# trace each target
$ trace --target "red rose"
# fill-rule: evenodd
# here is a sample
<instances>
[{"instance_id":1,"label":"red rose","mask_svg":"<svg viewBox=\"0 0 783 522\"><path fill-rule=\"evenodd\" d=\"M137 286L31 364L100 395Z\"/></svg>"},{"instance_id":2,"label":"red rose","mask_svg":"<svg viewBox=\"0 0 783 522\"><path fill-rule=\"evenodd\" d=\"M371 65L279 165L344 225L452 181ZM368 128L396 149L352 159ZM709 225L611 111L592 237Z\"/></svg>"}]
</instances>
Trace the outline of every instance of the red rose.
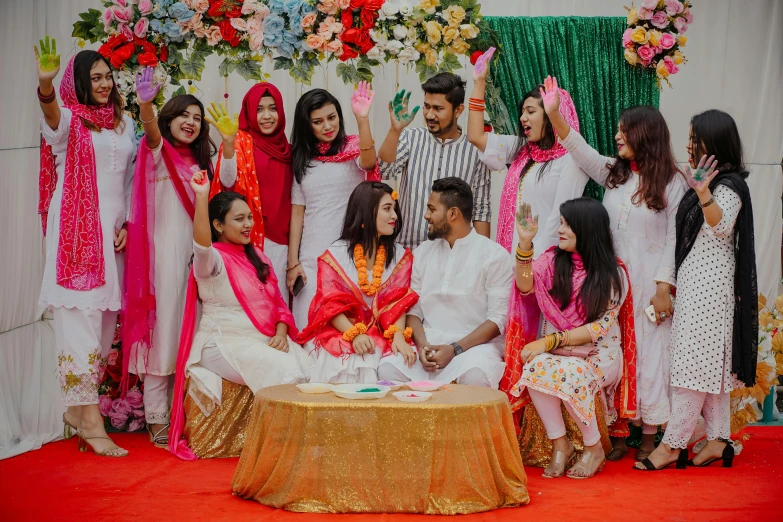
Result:
<instances>
[{"instance_id":1,"label":"red rose","mask_svg":"<svg viewBox=\"0 0 783 522\"><path fill-rule=\"evenodd\" d=\"M355 42L361 54L366 54L369 50L373 48L375 44L371 39L369 33L369 29L364 29L360 31Z\"/></svg>"},{"instance_id":2,"label":"red rose","mask_svg":"<svg viewBox=\"0 0 783 522\"><path fill-rule=\"evenodd\" d=\"M365 4L367 0L351 0L350 4L350 8L353 9L358 9L362 8Z\"/></svg>"},{"instance_id":3,"label":"red rose","mask_svg":"<svg viewBox=\"0 0 783 522\"><path fill-rule=\"evenodd\" d=\"M341 33L339 37L342 42L347 43L356 43L358 38L361 31L358 29L353 28L345 30Z\"/></svg>"},{"instance_id":4,"label":"red rose","mask_svg":"<svg viewBox=\"0 0 783 522\"><path fill-rule=\"evenodd\" d=\"M492 129L492 124L484 122L484 132L491 133L493 128Z\"/></svg>"},{"instance_id":5,"label":"red rose","mask_svg":"<svg viewBox=\"0 0 783 522\"><path fill-rule=\"evenodd\" d=\"M348 45L343 45L343 52L340 56L339 59L344 62L351 59L358 57L358 53L356 49Z\"/></svg>"},{"instance_id":6,"label":"red rose","mask_svg":"<svg viewBox=\"0 0 783 522\"><path fill-rule=\"evenodd\" d=\"M111 65L116 69L120 69L125 62L132 57L135 52L135 45L132 43L127 43L119 48L111 54L110 61Z\"/></svg>"},{"instance_id":7,"label":"red rose","mask_svg":"<svg viewBox=\"0 0 783 522\"><path fill-rule=\"evenodd\" d=\"M145 52L138 55L137 59L139 64L144 66L155 67L158 63L158 59L154 53Z\"/></svg>"},{"instance_id":8,"label":"red rose","mask_svg":"<svg viewBox=\"0 0 783 522\"><path fill-rule=\"evenodd\" d=\"M232 26L229 19L225 19L215 24L219 27L222 38L226 41L233 47L238 46L241 41L241 36L237 30Z\"/></svg>"},{"instance_id":9,"label":"red rose","mask_svg":"<svg viewBox=\"0 0 783 522\"><path fill-rule=\"evenodd\" d=\"M345 29L350 29L353 25L353 13L350 9L342 10L341 17L341 22L344 28Z\"/></svg>"},{"instance_id":10,"label":"red rose","mask_svg":"<svg viewBox=\"0 0 783 522\"><path fill-rule=\"evenodd\" d=\"M470 59L470 63L474 66L476 62L479 57L483 55L483 51L478 50L471 54Z\"/></svg>"},{"instance_id":11,"label":"red rose","mask_svg":"<svg viewBox=\"0 0 783 522\"><path fill-rule=\"evenodd\" d=\"M118 34L110 37L105 44L104 44L99 48L98 52L105 57L108 58L112 55L112 52L125 43L125 38Z\"/></svg>"},{"instance_id":12,"label":"red rose","mask_svg":"<svg viewBox=\"0 0 783 522\"><path fill-rule=\"evenodd\" d=\"M167 46L162 46L160 50L159 57L160 61L165 63L166 61L167 63L168 54L168 50Z\"/></svg>"},{"instance_id":13,"label":"red rose","mask_svg":"<svg viewBox=\"0 0 783 522\"><path fill-rule=\"evenodd\" d=\"M365 0L363 3L363 8L371 10L376 11L380 10L385 1L386 0Z\"/></svg>"},{"instance_id":14,"label":"red rose","mask_svg":"<svg viewBox=\"0 0 783 522\"><path fill-rule=\"evenodd\" d=\"M212 18L223 16L230 18L235 18L241 16L241 12L243 3L243 0L209 0L210 7L207 12Z\"/></svg>"},{"instance_id":15,"label":"red rose","mask_svg":"<svg viewBox=\"0 0 783 522\"><path fill-rule=\"evenodd\" d=\"M363 25L363 27L369 29L375 27L375 22L379 15L377 11L372 11L365 7L360 14L360 19Z\"/></svg>"},{"instance_id":16,"label":"red rose","mask_svg":"<svg viewBox=\"0 0 783 522\"><path fill-rule=\"evenodd\" d=\"M141 49L143 53L155 54L157 50L154 44L148 41L144 40L140 42L142 43L137 43L137 45L142 48Z\"/></svg>"}]
</instances>

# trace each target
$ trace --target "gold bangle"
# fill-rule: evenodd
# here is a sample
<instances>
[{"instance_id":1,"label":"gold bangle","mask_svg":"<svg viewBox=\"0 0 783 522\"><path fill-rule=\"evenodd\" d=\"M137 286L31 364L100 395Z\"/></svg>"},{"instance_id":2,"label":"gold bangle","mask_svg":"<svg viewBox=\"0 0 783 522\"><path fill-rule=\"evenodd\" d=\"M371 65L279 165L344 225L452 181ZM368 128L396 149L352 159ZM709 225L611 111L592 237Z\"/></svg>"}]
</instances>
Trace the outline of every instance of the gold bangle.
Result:
<instances>
[{"instance_id":1,"label":"gold bangle","mask_svg":"<svg viewBox=\"0 0 783 522\"><path fill-rule=\"evenodd\" d=\"M149 120L145 120L139 115L140 122L143 124L149 124L153 122L157 119L158 116L156 112L153 117Z\"/></svg>"},{"instance_id":2,"label":"gold bangle","mask_svg":"<svg viewBox=\"0 0 783 522\"><path fill-rule=\"evenodd\" d=\"M563 332L563 340L561 344L561 346L570 346L570 331L567 330Z\"/></svg>"},{"instance_id":3,"label":"gold bangle","mask_svg":"<svg viewBox=\"0 0 783 522\"><path fill-rule=\"evenodd\" d=\"M534 250L533 246L529 251L523 251L517 244L516 250L516 254L523 257L528 257L532 258L534 254Z\"/></svg>"},{"instance_id":4,"label":"gold bangle","mask_svg":"<svg viewBox=\"0 0 783 522\"><path fill-rule=\"evenodd\" d=\"M301 261L294 265L286 268L286 272L287 272L294 269L295 268L301 265Z\"/></svg>"},{"instance_id":5,"label":"gold bangle","mask_svg":"<svg viewBox=\"0 0 783 522\"><path fill-rule=\"evenodd\" d=\"M360 145L360 151L365 151L373 149L375 145L375 141L373 140L372 144L370 146L366 147L361 147Z\"/></svg>"}]
</instances>

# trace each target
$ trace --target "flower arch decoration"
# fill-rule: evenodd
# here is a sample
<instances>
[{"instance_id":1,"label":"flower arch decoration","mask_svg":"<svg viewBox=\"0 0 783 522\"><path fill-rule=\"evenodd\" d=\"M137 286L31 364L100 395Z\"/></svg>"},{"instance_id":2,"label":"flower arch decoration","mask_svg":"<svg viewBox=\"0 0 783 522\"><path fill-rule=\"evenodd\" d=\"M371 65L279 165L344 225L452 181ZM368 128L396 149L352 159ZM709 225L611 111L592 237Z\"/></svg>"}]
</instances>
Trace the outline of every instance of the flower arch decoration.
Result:
<instances>
[{"instance_id":1,"label":"flower arch decoration","mask_svg":"<svg viewBox=\"0 0 783 522\"><path fill-rule=\"evenodd\" d=\"M84 41L102 44L99 50L118 71L117 82L125 101L125 109L139 121L132 76L141 67L154 66L156 81L178 86L173 95L186 93L183 81L201 80L207 57L213 54L224 57L217 70L222 77L236 72L246 79L262 80L270 77L262 69L263 58L271 58L275 69L285 69L298 82L309 85L316 68L337 60L336 73L346 85L374 79L373 69L383 62L395 61L407 67L414 67L422 81L439 72L458 70L461 66L458 56L470 55L498 44L496 36L484 19L477 0L102 0L103 10L91 9L79 15L80 19L74 24L72 36ZM164 100L162 90L155 101L159 108Z\"/></svg>"}]
</instances>

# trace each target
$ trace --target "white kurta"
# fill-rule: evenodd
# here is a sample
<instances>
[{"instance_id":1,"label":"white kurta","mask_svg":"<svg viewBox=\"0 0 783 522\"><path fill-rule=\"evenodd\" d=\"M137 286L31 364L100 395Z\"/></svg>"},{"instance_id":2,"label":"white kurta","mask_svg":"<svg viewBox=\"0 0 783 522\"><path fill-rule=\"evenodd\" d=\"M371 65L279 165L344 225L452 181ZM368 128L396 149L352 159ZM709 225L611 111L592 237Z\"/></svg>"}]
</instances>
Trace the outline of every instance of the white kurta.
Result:
<instances>
[{"instance_id":1,"label":"white kurta","mask_svg":"<svg viewBox=\"0 0 783 522\"><path fill-rule=\"evenodd\" d=\"M551 161L542 176L543 163L535 163L521 181L521 190L517 191L516 209L522 201L531 205L532 214L539 217L539 230L533 241L535 256L558 244L559 238L557 231L560 221L559 207L564 202L582 196L589 177L573 160L569 153ZM490 132L484 152L479 154L479 159L492 170L504 170L514 159L517 137L509 135L497 135ZM518 242L518 234L514 226L512 249Z\"/></svg>"},{"instance_id":2,"label":"white kurta","mask_svg":"<svg viewBox=\"0 0 783 522\"><path fill-rule=\"evenodd\" d=\"M130 372L139 375L147 374L164 376L174 374L175 370L191 259L193 252L192 240L193 226L191 219L183 207L169 177L169 173L161 156L162 142L152 153L156 171L154 187L155 195L155 217L153 241L155 245L154 278L156 305L156 323L152 335L152 347L149 351L146 364L143 355L130 362ZM199 165L193 165L191 172L200 170Z\"/></svg>"},{"instance_id":3,"label":"white kurta","mask_svg":"<svg viewBox=\"0 0 783 522\"><path fill-rule=\"evenodd\" d=\"M221 404L222 378L199 364L206 348L217 346L224 359L242 378L254 393L263 387L307 381L313 362L304 349L288 338L289 352L284 352L268 346L269 337L258 331L242 307L232 288L220 254L214 247L205 248L194 243L194 271L202 304L202 311L187 364L188 373L201 391L212 399L216 404Z\"/></svg>"},{"instance_id":4,"label":"white kurta","mask_svg":"<svg viewBox=\"0 0 783 522\"><path fill-rule=\"evenodd\" d=\"M712 228L704 222L691 250L681 265L677 275L678 299L673 322L671 350L671 386L715 394L729 391L742 386L731 372L734 316L735 308L734 278L736 263L733 242L734 227L742 205L739 195L726 186L719 185L713 195L715 202L722 210L722 220Z\"/></svg>"},{"instance_id":5,"label":"white kurta","mask_svg":"<svg viewBox=\"0 0 783 522\"><path fill-rule=\"evenodd\" d=\"M502 360L509 294L512 283L514 266L512 257L503 247L472 230L469 235L456 241L452 249L446 240L441 239L426 241L415 250L411 287L420 297L418 303L408 312L422 320L427 340L431 345L455 343L489 319L497 325L501 334L489 343L475 346L457 356L444 368L428 374L418 359L412 368L407 367L400 355L384 358L410 380L431 378L450 383L475 367L483 371L492 387L496 389L506 365Z\"/></svg>"},{"instance_id":6,"label":"white kurta","mask_svg":"<svg viewBox=\"0 0 783 522\"><path fill-rule=\"evenodd\" d=\"M376 348L375 354L366 354L361 356L354 354L344 357L335 357L323 349L316 350L317 358L311 376L311 382L334 383L375 383L377 379L377 369L382 357L382 352L380 348ZM336 241L328 250L352 281L358 282L358 272L353 261L353 257L348 251L346 241ZM397 243L394 259L390 266L385 267L382 279L383 283L391 276L392 272L405 253L405 248ZM372 307L373 297L362 294L368 306ZM314 344L311 340L304 347L309 350L315 349ZM367 272L371 272L373 267L369 267Z\"/></svg>"},{"instance_id":7,"label":"white kurta","mask_svg":"<svg viewBox=\"0 0 783 522\"><path fill-rule=\"evenodd\" d=\"M656 291L658 281L675 285L674 271L675 265L674 255L676 240L676 216L678 205L687 188L684 179L678 173L667 186L665 193L667 205L663 212L654 212L643 202L634 205L632 198L639 186L639 175L635 173L625 184L612 188L605 188L610 166L617 160L602 155L589 146L579 133L571 131L563 143L573 158L596 182L605 187L603 203L609 215L616 253L628 268L632 287L637 345L637 396L640 417L647 425L657 425L667 423L669 416L669 379L670 367L668 346L670 342L671 323L668 319L659 326L647 319L645 311Z\"/></svg>"},{"instance_id":8,"label":"white kurta","mask_svg":"<svg viewBox=\"0 0 783 522\"><path fill-rule=\"evenodd\" d=\"M105 267L105 285L88 291L79 291L64 288L56 284L56 260L60 234L60 212L68 138L72 114L69 109L61 107L61 119L57 130L52 130L42 119L41 130L55 157L57 184L50 204L47 222L46 249L46 261L39 302L43 306L116 311L120 309L122 298L123 256L114 252L115 229L119 230L126 221L133 177L136 146L133 120L127 116L123 116L125 125L121 134L109 129L91 133L95 157L99 213L103 237L102 241Z\"/></svg>"},{"instance_id":9,"label":"white kurta","mask_svg":"<svg viewBox=\"0 0 783 522\"><path fill-rule=\"evenodd\" d=\"M291 194L292 204L305 206L303 231L300 243L299 258L305 273L307 282L299 295L294 297L292 308L297 327L301 330L307 326L309 306L317 290L317 258L327 250L340 236L349 197L356 186L366 179L366 171L359 166L359 157L354 161L338 162L322 162L313 160L301 184L294 181Z\"/></svg>"}]
</instances>

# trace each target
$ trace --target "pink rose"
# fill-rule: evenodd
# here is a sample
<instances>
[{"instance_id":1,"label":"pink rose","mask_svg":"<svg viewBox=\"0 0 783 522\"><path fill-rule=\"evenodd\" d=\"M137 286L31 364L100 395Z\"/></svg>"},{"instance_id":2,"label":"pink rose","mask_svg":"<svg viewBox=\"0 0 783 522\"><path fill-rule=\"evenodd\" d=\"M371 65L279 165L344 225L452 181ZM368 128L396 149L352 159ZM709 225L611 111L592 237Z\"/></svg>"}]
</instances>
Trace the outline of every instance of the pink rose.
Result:
<instances>
[{"instance_id":1,"label":"pink rose","mask_svg":"<svg viewBox=\"0 0 783 522\"><path fill-rule=\"evenodd\" d=\"M145 418L145 410L143 409L134 409L133 412L133 416L136 418Z\"/></svg>"},{"instance_id":2,"label":"pink rose","mask_svg":"<svg viewBox=\"0 0 783 522\"><path fill-rule=\"evenodd\" d=\"M263 40L264 36L262 32L258 32L250 34L249 43L250 48L254 51L258 50L262 48L264 44Z\"/></svg>"},{"instance_id":3,"label":"pink rose","mask_svg":"<svg viewBox=\"0 0 783 522\"><path fill-rule=\"evenodd\" d=\"M658 3L658 0L644 0L641 2L641 6L647 9L651 9L651 10L656 8Z\"/></svg>"},{"instance_id":4,"label":"pink rose","mask_svg":"<svg viewBox=\"0 0 783 522\"><path fill-rule=\"evenodd\" d=\"M112 366L116 364L119 356L119 351L116 349L111 349L109 353L107 358L108 362L108 364Z\"/></svg>"},{"instance_id":5,"label":"pink rose","mask_svg":"<svg viewBox=\"0 0 783 522\"><path fill-rule=\"evenodd\" d=\"M251 35L261 33L263 27L263 23L260 19L252 18L247 22L247 32L251 34Z\"/></svg>"},{"instance_id":6,"label":"pink rose","mask_svg":"<svg viewBox=\"0 0 783 522\"><path fill-rule=\"evenodd\" d=\"M113 0L113 3L120 6L124 8L125 6L126 8L127 4L126 0Z\"/></svg>"},{"instance_id":7,"label":"pink rose","mask_svg":"<svg viewBox=\"0 0 783 522\"><path fill-rule=\"evenodd\" d=\"M254 19L257 19L263 21L264 18L270 14L270 10L266 5L260 4L259 4L254 15L253 16Z\"/></svg>"},{"instance_id":8,"label":"pink rose","mask_svg":"<svg viewBox=\"0 0 783 522\"><path fill-rule=\"evenodd\" d=\"M127 392L125 396L125 400L130 407L135 409L142 407L143 403L143 396L141 392L135 389L134 389Z\"/></svg>"},{"instance_id":9,"label":"pink rose","mask_svg":"<svg viewBox=\"0 0 783 522\"><path fill-rule=\"evenodd\" d=\"M329 42L326 47L327 51L331 52L336 56L341 56L343 52L343 45L341 41L336 39Z\"/></svg>"},{"instance_id":10,"label":"pink rose","mask_svg":"<svg viewBox=\"0 0 783 522\"><path fill-rule=\"evenodd\" d=\"M690 10L686 10L684 13L684 16L686 20L688 23L689 24L693 23L694 19L692 14Z\"/></svg>"},{"instance_id":11,"label":"pink rose","mask_svg":"<svg viewBox=\"0 0 783 522\"><path fill-rule=\"evenodd\" d=\"M332 15L336 15L338 8L338 6L335 0L319 0L319 3L317 7L318 10L327 14Z\"/></svg>"},{"instance_id":12,"label":"pink rose","mask_svg":"<svg viewBox=\"0 0 783 522\"><path fill-rule=\"evenodd\" d=\"M142 15L145 16L149 15L153 10L154 8L152 0L140 0L138 6L139 9Z\"/></svg>"},{"instance_id":13,"label":"pink rose","mask_svg":"<svg viewBox=\"0 0 783 522\"><path fill-rule=\"evenodd\" d=\"M656 11L650 21L651 21L652 25L661 29L665 28L669 23L669 18L665 12L663 10L659 11Z\"/></svg>"},{"instance_id":14,"label":"pink rose","mask_svg":"<svg viewBox=\"0 0 783 522\"><path fill-rule=\"evenodd\" d=\"M669 73L670 74L675 74L679 71L679 67L677 66L672 58L668 56L667 56L663 58L664 66Z\"/></svg>"},{"instance_id":15,"label":"pink rose","mask_svg":"<svg viewBox=\"0 0 783 522\"><path fill-rule=\"evenodd\" d=\"M643 45L637 49L637 54L640 60L644 65L648 65L652 59L655 55L654 49L648 45Z\"/></svg>"},{"instance_id":16,"label":"pink rose","mask_svg":"<svg viewBox=\"0 0 783 522\"><path fill-rule=\"evenodd\" d=\"M678 0L665 0L666 9L666 13L671 16L673 16L682 12L684 8L682 3Z\"/></svg>"},{"instance_id":17,"label":"pink rose","mask_svg":"<svg viewBox=\"0 0 783 522\"><path fill-rule=\"evenodd\" d=\"M623 35L622 39L623 47L629 48L629 44L633 43L632 42L631 37L631 28L627 28L623 34Z\"/></svg>"},{"instance_id":18,"label":"pink rose","mask_svg":"<svg viewBox=\"0 0 783 522\"><path fill-rule=\"evenodd\" d=\"M674 19L674 26L678 33L683 34L687 31L688 25L687 20L681 17L678 17Z\"/></svg>"},{"instance_id":19,"label":"pink rose","mask_svg":"<svg viewBox=\"0 0 783 522\"><path fill-rule=\"evenodd\" d=\"M312 50L319 50L323 51L326 44L326 40L322 37L318 35L314 34L309 34L305 42L305 44Z\"/></svg>"},{"instance_id":20,"label":"pink rose","mask_svg":"<svg viewBox=\"0 0 783 522\"><path fill-rule=\"evenodd\" d=\"M222 36L220 32L220 28L215 25L212 26L205 29L205 33L207 40L208 45L213 46L217 45L222 39Z\"/></svg>"},{"instance_id":21,"label":"pink rose","mask_svg":"<svg viewBox=\"0 0 783 522\"><path fill-rule=\"evenodd\" d=\"M134 27L134 34L139 38L145 38L148 30L149 21L146 17L141 17ZM109 363L112 364L114 363Z\"/></svg>"},{"instance_id":22,"label":"pink rose","mask_svg":"<svg viewBox=\"0 0 783 522\"><path fill-rule=\"evenodd\" d=\"M670 49L674 46L675 42L675 37L670 33L666 32L660 37L659 44L662 49Z\"/></svg>"},{"instance_id":23,"label":"pink rose","mask_svg":"<svg viewBox=\"0 0 783 522\"><path fill-rule=\"evenodd\" d=\"M349 8L351 3L351 0L337 0L338 7L342 10L344 10Z\"/></svg>"},{"instance_id":24,"label":"pink rose","mask_svg":"<svg viewBox=\"0 0 783 522\"><path fill-rule=\"evenodd\" d=\"M111 9L113 10L114 18L119 22L124 23L128 23L132 20L133 16L133 6L130 6L130 8L122 8L118 6L115 6Z\"/></svg>"},{"instance_id":25,"label":"pink rose","mask_svg":"<svg viewBox=\"0 0 783 522\"><path fill-rule=\"evenodd\" d=\"M115 399L112 404L112 411L115 413L127 416L131 413L132 409L127 400L121 398Z\"/></svg>"},{"instance_id":26,"label":"pink rose","mask_svg":"<svg viewBox=\"0 0 783 522\"><path fill-rule=\"evenodd\" d=\"M308 29L314 26L316 19L316 15L315 13L311 13L302 18L301 25L302 29Z\"/></svg>"},{"instance_id":27,"label":"pink rose","mask_svg":"<svg viewBox=\"0 0 783 522\"><path fill-rule=\"evenodd\" d=\"M126 24L122 23L118 26L119 33L128 41L133 41L133 31Z\"/></svg>"},{"instance_id":28,"label":"pink rose","mask_svg":"<svg viewBox=\"0 0 783 522\"><path fill-rule=\"evenodd\" d=\"M199 13L203 13L207 12L210 6L209 0L192 0L192 9Z\"/></svg>"},{"instance_id":29,"label":"pink rose","mask_svg":"<svg viewBox=\"0 0 783 522\"><path fill-rule=\"evenodd\" d=\"M112 405L112 399L106 395L99 395L99 408L101 415L105 417L109 415Z\"/></svg>"},{"instance_id":30,"label":"pink rose","mask_svg":"<svg viewBox=\"0 0 783 522\"><path fill-rule=\"evenodd\" d=\"M642 6L638 10L637 14L640 20L647 20L651 19L654 13L652 9L649 9Z\"/></svg>"},{"instance_id":31,"label":"pink rose","mask_svg":"<svg viewBox=\"0 0 783 522\"><path fill-rule=\"evenodd\" d=\"M129 424L128 429L129 432L133 432L138 431L144 428L145 424L145 420L142 418L137 418L132 420Z\"/></svg>"},{"instance_id":32,"label":"pink rose","mask_svg":"<svg viewBox=\"0 0 783 522\"><path fill-rule=\"evenodd\" d=\"M113 9L109 8L111 9L106 9L102 15L102 20L104 24L104 29L107 30L114 19Z\"/></svg>"},{"instance_id":33,"label":"pink rose","mask_svg":"<svg viewBox=\"0 0 783 522\"><path fill-rule=\"evenodd\" d=\"M199 23L199 25L198 26L193 28L193 32L196 37L201 38L205 38L207 33L206 27L202 24L204 23Z\"/></svg>"},{"instance_id":34,"label":"pink rose","mask_svg":"<svg viewBox=\"0 0 783 522\"><path fill-rule=\"evenodd\" d=\"M246 32L247 30L247 23L244 19L238 18L230 18L231 22L230 22L232 26L233 27L239 31Z\"/></svg>"}]
</instances>

